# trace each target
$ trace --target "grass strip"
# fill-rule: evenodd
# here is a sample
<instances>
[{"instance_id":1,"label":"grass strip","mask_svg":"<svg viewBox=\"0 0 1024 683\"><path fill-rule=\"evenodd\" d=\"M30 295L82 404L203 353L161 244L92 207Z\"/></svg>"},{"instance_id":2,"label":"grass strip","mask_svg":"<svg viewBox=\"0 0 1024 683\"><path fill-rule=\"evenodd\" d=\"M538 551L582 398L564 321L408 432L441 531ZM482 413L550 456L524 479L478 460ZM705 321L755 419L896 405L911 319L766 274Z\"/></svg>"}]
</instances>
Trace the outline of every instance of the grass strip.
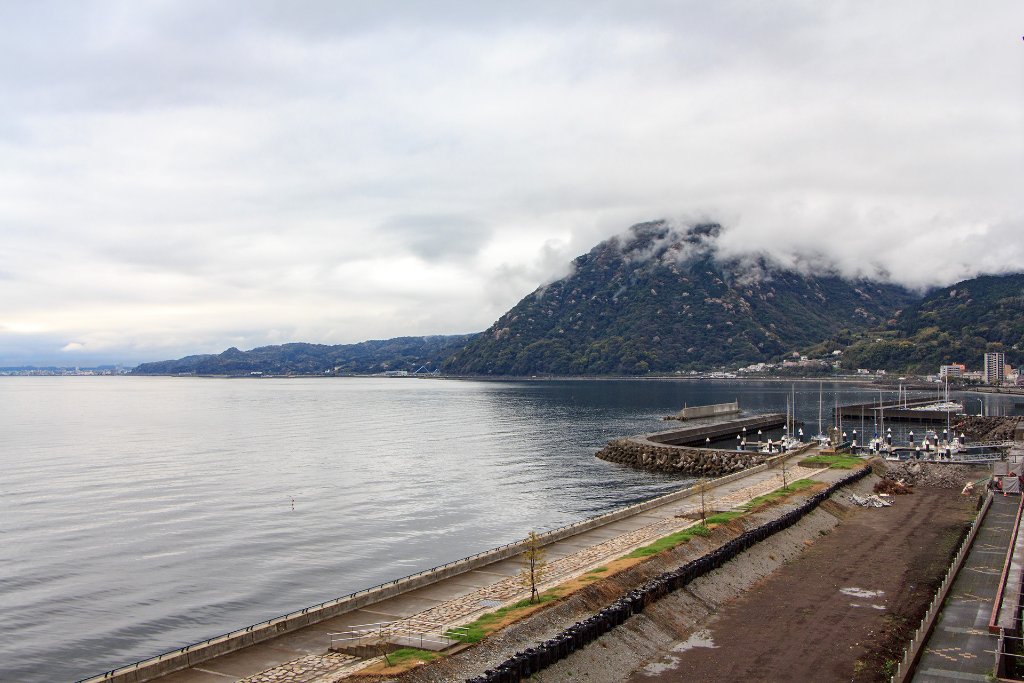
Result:
<instances>
[{"instance_id":1,"label":"grass strip","mask_svg":"<svg viewBox=\"0 0 1024 683\"><path fill-rule=\"evenodd\" d=\"M414 648L400 648L388 654L388 659L392 666L399 667L413 663L424 662L429 662L442 656L440 653Z\"/></svg>"},{"instance_id":2,"label":"grass strip","mask_svg":"<svg viewBox=\"0 0 1024 683\"><path fill-rule=\"evenodd\" d=\"M707 525L716 524L722 524L742 516L746 513L743 511L725 511L707 517L706 522Z\"/></svg>"},{"instance_id":3,"label":"grass strip","mask_svg":"<svg viewBox=\"0 0 1024 683\"><path fill-rule=\"evenodd\" d=\"M742 505L741 509L745 511L750 511L765 504L788 497L792 493L812 487L817 483L812 480L808 479L802 479L792 482L787 486L755 498Z\"/></svg>"},{"instance_id":4,"label":"grass strip","mask_svg":"<svg viewBox=\"0 0 1024 683\"><path fill-rule=\"evenodd\" d=\"M819 455L811 456L799 462L799 466L810 467L821 467L826 466L833 469L849 470L864 464L864 461L858 457L855 456L841 455Z\"/></svg>"},{"instance_id":5,"label":"grass strip","mask_svg":"<svg viewBox=\"0 0 1024 683\"><path fill-rule=\"evenodd\" d=\"M649 545L641 547L623 556L619 559L626 559L647 557L676 547L687 542L696 536L706 537L710 535L711 531L706 525L696 525L661 538Z\"/></svg>"},{"instance_id":6,"label":"grass strip","mask_svg":"<svg viewBox=\"0 0 1024 683\"><path fill-rule=\"evenodd\" d=\"M449 632L445 634L452 639L467 643L475 643L481 641L485 636L519 617L521 613L558 599L562 595L558 586L540 594L536 602L525 599L482 615L474 621L464 625L466 632Z\"/></svg>"}]
</instances>

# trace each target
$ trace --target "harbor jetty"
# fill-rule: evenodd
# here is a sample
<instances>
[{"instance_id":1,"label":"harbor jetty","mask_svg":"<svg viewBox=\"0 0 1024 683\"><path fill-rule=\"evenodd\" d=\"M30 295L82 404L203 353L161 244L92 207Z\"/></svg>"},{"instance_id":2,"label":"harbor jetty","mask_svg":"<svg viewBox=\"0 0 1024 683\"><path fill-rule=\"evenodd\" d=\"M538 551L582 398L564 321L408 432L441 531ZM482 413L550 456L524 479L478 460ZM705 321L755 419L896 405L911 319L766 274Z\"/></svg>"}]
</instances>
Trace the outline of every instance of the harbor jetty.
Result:
<instances>
[{"instance_id":1,"label":"harbor jetty","mask_svg":"<svg viewBox=\"0 0 1024 683\"><path fill-rule=\"evenodd\" d=\"M784 414L767 414L650 433L612 441L595 455L600 459L652 471L671 472L696 477L717 477L762 464L769 454L760 452L760 444L755 451L708 447L709 443L726 439L752 437L745 443L752 443L756 432L774 429L784 426L788 417Z\"/></svg>"},{"instance_id":2,"label":"harbor jetty","mask_svg":"<svg viewBox=\"0 0 1024 683\"><path fill-rule=\"evenodd\" d=\"M961 405L942 402L933 398L923 399L906 400L884 403L865 403L853 404L839 407L840 417L852 419L864 419L870 421L881 419L891 422L907 422L929 424L945 424L963 410Z\"/></svg>"}]
</instances>

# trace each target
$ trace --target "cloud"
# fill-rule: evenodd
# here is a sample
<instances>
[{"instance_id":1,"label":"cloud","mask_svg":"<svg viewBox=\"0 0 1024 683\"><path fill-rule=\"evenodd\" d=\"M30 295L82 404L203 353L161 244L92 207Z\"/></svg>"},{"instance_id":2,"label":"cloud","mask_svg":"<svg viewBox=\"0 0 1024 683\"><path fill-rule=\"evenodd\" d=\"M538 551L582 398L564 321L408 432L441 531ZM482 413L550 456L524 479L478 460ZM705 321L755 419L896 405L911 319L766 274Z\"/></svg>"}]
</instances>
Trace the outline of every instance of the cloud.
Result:
<instances>
[{"instance_id":1,"label":"cloud","mask_svg":"<svg viewBox=\"0 0 1024 683\"><path fill-rule=\"evenodd\" d=\"M350 342L390 335L478 331L534 288L564 272L572 258L635 222L662 217L682 223L704 216L727 226L718 248L725 255L764 254L801 269L827 263L848 275L884 275L918 288L1020 267L1024 216L1017 194L1024 184L1020 42L1016 3L997 0L980 12L953 0L815 4L795 0L764 9L746 2L643 4L528 1L509 6L454 1L369 4L309 1L295 8L268 1L78 4L42 1L0 8L0 232L0 363L6 358L60 359L55 350L73 338L113 361L144 360L278 341Z\"/></svg>"},{"instance_id":2,"label":"cloud","mask_svg":"<svg viewBox=\"0 0 1024 683\"><path fill-rule=\"evenodd\" d=\"M70 342L62 346L60 350L62 352L77 352L81 351L85 349L85 344L78 342Z\"/></svg>"}]
</instances>

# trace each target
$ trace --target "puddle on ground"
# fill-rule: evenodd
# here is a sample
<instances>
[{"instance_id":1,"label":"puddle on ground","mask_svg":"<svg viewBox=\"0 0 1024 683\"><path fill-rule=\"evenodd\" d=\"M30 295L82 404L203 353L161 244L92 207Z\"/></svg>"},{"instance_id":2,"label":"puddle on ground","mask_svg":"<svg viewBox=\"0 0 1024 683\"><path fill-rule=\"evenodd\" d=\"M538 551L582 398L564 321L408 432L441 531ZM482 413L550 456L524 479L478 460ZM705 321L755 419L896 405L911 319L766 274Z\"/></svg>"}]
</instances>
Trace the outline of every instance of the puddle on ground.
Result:
<instances>
[{"instance_id":1,"label":"puddle on ground","mask_svg":"<svg viewBox=\"0 0 1024 683\"><path fill-rule=\"evenodd\" d=\"M884 591L880 590L869 590L855 587L841 588L840 591L842 594L857 598L875 598L884 595Z\"/></svg>"},{"instance_id":2,"label":"puddle on ground","mask_svg":"<svg viewBox=\"0 0 1024 683\"><path fill-rule=\"evenodd\" d=\"M710 630L705 629L694 633L685 641L677 643L672 647L671 652L682 653L698 647L709 648L716 648ZM666 654L660 661L648 663L641 671L644 675L656 676L666 671L675 669L682 659L671 654Z\"/></svg>"},{"instance_id":3,"label":"puddle on ground","mask_svg":"<svg viewBox=\"0 0 1024 683\"><path fill-rule=\"evenodd\" d=\"M684 652L698 647L711 648L717 647L714 643L712 634L709 630L703 629L692 634L688 639L673 646L672 652Z\"/></svg>"},{"instance_id":4,"label":"puddle on ground","mask_svg":"<svg viewBox=\"0 0 1024 683\"><path fill-rule=\"evenodd\" d=\"M666 655L661 661L649 663L642 669L642 673L653 676L658 675L666 671L675 669L680 662L680 658L670 655Z\"/></svg>"}]
</instances>

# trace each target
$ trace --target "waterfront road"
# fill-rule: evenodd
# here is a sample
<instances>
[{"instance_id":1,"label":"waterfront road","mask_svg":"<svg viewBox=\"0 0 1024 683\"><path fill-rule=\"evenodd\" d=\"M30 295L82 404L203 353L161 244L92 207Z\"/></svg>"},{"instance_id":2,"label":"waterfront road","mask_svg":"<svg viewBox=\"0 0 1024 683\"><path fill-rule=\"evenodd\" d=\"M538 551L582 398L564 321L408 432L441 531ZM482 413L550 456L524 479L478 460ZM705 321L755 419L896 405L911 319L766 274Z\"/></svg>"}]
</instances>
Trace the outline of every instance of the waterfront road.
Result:
<instances>
[{"instance_id":1,"label":"waterfront road","mask_svg":"<svg viewBox=\"0 0 1024 683\"><path fill-rule=\"evenodd\" d=\"M466 572L240 650L156 679L164 683L328 683L339 679L363 666L363 662L346 656L329 653L330 633L344 632L360 625L406 620L454 625L467 623L498 605L513 602L527 596L516 577L522 566L519 558L510 558ZM657 539L694 524L692 516L700 507L699 498L691 496L561 540L545 548L550 571L546 579L548 586L564 582ZM730 509L782 486L782 478L778 468L754 473L716 488L709 494L708 505L717 510ZM788 482L805 477L831 483L846 473L838 470L808 469L791 463L787 468ZM808 454L792 456L794 461Z\"/></svg>"}]
</instances>

